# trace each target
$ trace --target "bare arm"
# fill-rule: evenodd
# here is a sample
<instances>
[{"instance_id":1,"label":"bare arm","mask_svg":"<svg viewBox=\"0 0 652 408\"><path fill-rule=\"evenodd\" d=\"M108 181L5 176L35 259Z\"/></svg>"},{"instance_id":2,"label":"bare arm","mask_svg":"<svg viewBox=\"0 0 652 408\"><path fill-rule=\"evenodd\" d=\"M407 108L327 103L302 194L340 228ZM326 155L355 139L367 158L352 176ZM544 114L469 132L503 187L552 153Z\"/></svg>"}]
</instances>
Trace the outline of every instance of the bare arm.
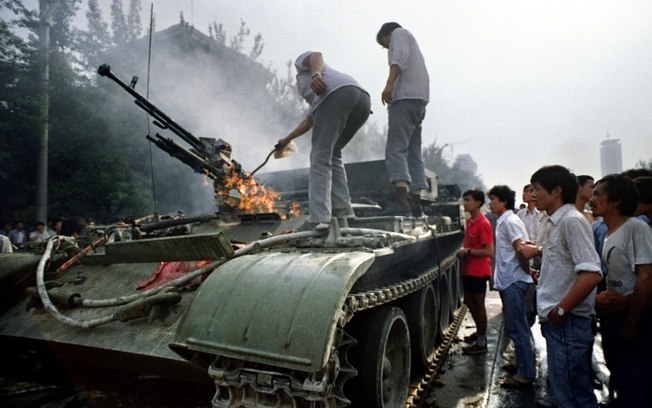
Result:
<instances>
[{"instance_id":1,"label":"bare arm","mask_svg":"<svg viewBox=\"0 0 652 408\"><path fill-rule=\"evenodd\" d=\"M401 72L401 71L398 65L394 64L395 65L391 65L388 77L385 88L382 92L381 98L383 105L388 104L392 102L392 94L394 85L397 79Z\"/></svg>"},{"instance_id":2,"label":"bare arm","mask_svg":"<svg viewBox=\"0 0 652 408\"><path fill-rule=\"evenodd\" d=\"M461 259L467 257L489 257L493 256L494 252L494 247L493 243L488 243L490 244L485 244L482 248L478 249L462 248L457 252L457 257Z\"/></svg>"},{"instance_id":3,"label":"bare arm","mask_svg":"<svg viewBox=\"0 0 652 408\"><path fill-rule=\"evenodd\" d=\"M315 93L319 95L325 93L327 89L326 85L322 78L323 64L323 55L319 52L313 52L308 59L308 65L310 69L312 81L311 82L311 88Z\"/></svg>"},{"instance_id":4,"label":"bare arm","mask_svg":"<svg viewBox=\"0 0 652 408\"><path fill-rule=\"evenodd\" d=\"M301 121L297 127L293 130L284 138L280 139L278 143L280 148L284 147L288 144L294 139L304 134L309 131L312 127L313 123L313 118L309 115Z\"/></svg>"},{"instance_id":5,"label":"bare arm","mask_svg":"<svg viewBox=\"0 0 652 408\"><path fill-rule=\"evenodd\" d=\"M524 242L522 239L516 239L512 244L514 250L520 265L524 272L530 275L530 269L529 262L528 258L525 257L520 250Z\"/></svg>"},{"instance_id":6,"label":"bare arm","mask_svg":"<svg viewBox=\"0 0 652 408\"><path fill-rule=\"evenodd\" d=\"M538 255L541 255L541 247L537 245L530 241L521 241L520 247L516 249L517 251L517 255L521 256L528 260Z\"/></svg>"},{"instance_id":7,"label":"bare arm","mask_svg":"<svg viewBox=\"0 0 652 408\"><path fill-rule=\"evenodd\" d=\"M573 285L566 295L560 300L559 305L565 312L569 312L582 302L600 282L601 278L600 273L588 271L580 271ZM549 312L548 317L549 321L556 326L561 326L564 317L557 314L557 306Z\"/></svg>"}]
</instances>

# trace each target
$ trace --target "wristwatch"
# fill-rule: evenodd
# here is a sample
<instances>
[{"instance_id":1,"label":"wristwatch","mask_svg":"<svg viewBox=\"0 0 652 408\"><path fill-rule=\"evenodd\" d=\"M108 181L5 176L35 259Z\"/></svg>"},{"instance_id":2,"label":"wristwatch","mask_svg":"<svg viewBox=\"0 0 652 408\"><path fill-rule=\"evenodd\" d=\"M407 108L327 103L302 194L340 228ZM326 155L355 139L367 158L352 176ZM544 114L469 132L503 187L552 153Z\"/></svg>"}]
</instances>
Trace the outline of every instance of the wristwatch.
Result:
<instances>
[{"instance_id":1,"label":"wristwatch","mask_svg":"<svg viewBox=\"0 0 652 408\"><path fill-rule=\"evenodd\" d=\"M559 306L557 306L557 312L556 312L558 316L562 317L566 314L565 313L564 309Z\"/></svg>"}]
</instances>

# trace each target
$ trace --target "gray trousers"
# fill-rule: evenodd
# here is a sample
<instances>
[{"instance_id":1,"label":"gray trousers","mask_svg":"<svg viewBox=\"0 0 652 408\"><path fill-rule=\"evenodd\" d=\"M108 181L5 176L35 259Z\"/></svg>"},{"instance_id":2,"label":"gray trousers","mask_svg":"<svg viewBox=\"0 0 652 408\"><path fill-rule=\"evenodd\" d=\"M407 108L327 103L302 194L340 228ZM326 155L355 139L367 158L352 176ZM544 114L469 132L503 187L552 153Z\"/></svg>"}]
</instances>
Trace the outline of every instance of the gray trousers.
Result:
<instances>
[{"instance_id":1,"label":"gray trousers","mask_svg":"<svg viewBox=\"0 0 652 408\"><path fill-rule=\"evenodd\" d=\"M333 209L348 211L352 213L350 195L341 150L346 145L365 122L370 114L370 100L369 95L357 87L348 86L338 89L327 97L318 107L313 114L312 144L310 158L309 198L310 222L317 223L325 223L330 222Z\"/></svg>"},{"instance_id":2,"label":"gray trousers","mask_svg":"<svg viewBox=\"0 0 652 408\"><path fill-rule=\"evenodd\" d=\"M425 115L426 102L418 99L406 99L393 102L388 107L388 134L385 153L386 159L386 168L391 182L400 181L406 181L410 186L410 191L416 191L428 188L421 151L421 125Z\"/></svg>"}]
</instances>

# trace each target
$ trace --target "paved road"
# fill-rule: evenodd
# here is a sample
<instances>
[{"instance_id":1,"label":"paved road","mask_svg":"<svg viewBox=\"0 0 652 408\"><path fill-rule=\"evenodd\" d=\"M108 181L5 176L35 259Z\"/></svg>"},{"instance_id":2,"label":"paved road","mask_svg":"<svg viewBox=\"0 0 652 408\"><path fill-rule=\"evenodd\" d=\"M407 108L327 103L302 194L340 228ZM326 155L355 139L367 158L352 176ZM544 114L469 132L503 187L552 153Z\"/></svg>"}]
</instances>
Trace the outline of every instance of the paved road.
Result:
<instances>
[{"instance_id":1,"label":"paved road","mask_svg":"<svg viewBox=\"0 0 652 408\"><path fill-rule=\"evenodd\" d=\"M499 387L500 379L506 374L501 368L505 363L514 361L513 346L503 332L502 307L498 292L492 291L487 293L488 333L488 353L481 355L464 355L461 348L466 345L461 339L475 331L475 326L469 312L465 317L457 336L457 340L452 347L440 377L442 385L431 393L432 407L447 408L476 408L531 407L555 407L554 403L548 392L545 379L547 374L545 342L541 334L538 322L532 327L537 359L537 380L532 388L524 390L509 390ZM603 386L595 390L599 402L606 402L608 394L607 385L608 371L604 364L599 334L597 335L594 348L594 367Z\"/></svg>"}]
</instances>

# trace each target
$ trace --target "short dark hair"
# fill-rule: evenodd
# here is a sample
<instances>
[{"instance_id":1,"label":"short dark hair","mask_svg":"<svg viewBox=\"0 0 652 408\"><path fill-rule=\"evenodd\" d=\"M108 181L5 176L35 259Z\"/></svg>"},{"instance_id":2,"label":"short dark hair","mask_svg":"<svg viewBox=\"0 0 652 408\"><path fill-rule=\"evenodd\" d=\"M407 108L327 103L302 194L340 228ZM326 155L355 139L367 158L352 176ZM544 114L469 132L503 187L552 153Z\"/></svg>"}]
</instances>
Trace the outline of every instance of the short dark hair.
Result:
<instances>
[{"instance_id":1,"label":"short dark hair","mask_svg":"<svg viewBox=\"0 0 652 408\"><path fill-rule=\"evenodd\" d=\"M592 176L588 175L578 175L577 178L578 185L581 187L585 185L589 180L594 181L594 179Z\"/></svg>"},{"instance_id":2,"label":"short dark hair","mask_svg":"<svg viewBox=\"0 0 652 408\"><path fill-rule=\"evenodd\" d=\"M523 188L523 192L532 188L532 184L526 184Z\"/></svg>"},{"instance_id":3,"label":"short dark hair","mask_svg":"<svg viewBox=\"0 0 652 408\"><path fill-rule=\"evenodd\" d=\"M36 227L41 226L39 225L45 226L45 223L42 221L36 221L35 224Z\"/></svg>"},{"instance_id":4,"label":"short dark hair","mask_svg":"<svg viewBox=\"0 0 652 408\"><path fill-rule=\"evenodd\" d=\"M621 174L610 174L597 181L596 185L603 185L607 194L607 198L608 202L616 202L621 201L618 205L618 210L620 214L628 216L633 216L636 210L638 202L638 192L634 183L629 177Z\"/></svg>"},{"instance_id":5,"label":"short dark hair","mask_svg":"<svg viewBox=\"0 0 652 408\"><path fill-rule=\"evenodd\" d=\"M506 208L509 210L513 210L515 205L515 191L511 190L508 186L504 185L496 185L490 189L488 195L496 197L499 200L506 203Z\"/></svg>"},{"instance_id":6,"label":"short dark hair","mask_svg":"<svg viewBox=\"0 0 652 408\"><path fill-rule=\"evenodd\" d=\"M561 196L563 204L573 204L576 200L577 192L579 187L576 176L568 169L560 165L552 165L548 166L545 166L536 171L531 177L530 182L540 184L544 189L550 193L558 186L560 187L562 192Z\"/></svg>"},{"instance_id":7,"label":"short dark hair","mask_svg":"<svg viewBox=\"0 0 652 408\"><path fill-rule=\"evenodd\" d=\"M463 193L463 197L470 196L476 201L480 202L481 206L484 205L485 201L485 196L484 192L478 189L469 189Z\"/></svg>"},{"instance_id":8,"label":"short dark hair","mask_svg":"<svg viewBox=\"0 0 652 408\"><path fill-rule=\"evenodd\" d=\"M652 177L648 176L644 176L642 177L638 177L633 180L639 194L639 201L648 204L652 204Z\"/></svg>"},{"instance_id":9,"label":"short dark hair","mask_svg":"<svg viewBox=\"0 0 652 408\"><path fill-rule=\"evenodd\" d=\"M652 176L652 170L645 168L635 168L633 169L629 169L622 172L621 174L630 178L633 180L639 177L647 177Z\"/></svg>"},{"instance_id":10,"label":"short dark hair","mask_svg":"<svg viewBox=\"0 0 652 408\"><path fill-rule=\"evenodd\" d=\"M383 45L382 42L382 38L386 36L391 34L396 28L402 28L400 27L402 26L395 22L387 22L382 25L378 33L377 32L376 40L378 44Z\"/></svg>"},{"instance_id":11,"label":"short dark hair","mask_svg":"<svg viewBox=\"0 0 652 408\"><path fill-rule=\"evenodd\" d=\"M65 219L62 224L61 230L61 234L65 236L72 236L74 232L80 234L86 226L87 225L86 220L82 217L71 217Z\"/></svg>"}]
</instances>

